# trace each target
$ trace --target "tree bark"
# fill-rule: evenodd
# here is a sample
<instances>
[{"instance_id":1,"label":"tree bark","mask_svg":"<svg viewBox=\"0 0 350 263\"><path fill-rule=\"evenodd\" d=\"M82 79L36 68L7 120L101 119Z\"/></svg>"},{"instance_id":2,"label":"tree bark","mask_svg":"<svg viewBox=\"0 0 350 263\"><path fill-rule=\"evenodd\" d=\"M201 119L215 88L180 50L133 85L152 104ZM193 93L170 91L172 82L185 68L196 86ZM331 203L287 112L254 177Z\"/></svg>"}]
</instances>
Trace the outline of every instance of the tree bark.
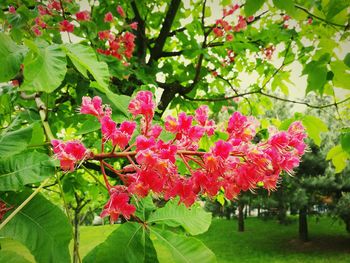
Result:
<instances>
[{"instance_id":1,"label":"tree bark","mask_svg":"<svg viewBox=\"0 0 350 263\"><path fill-rule=\"evenodd\" d=\"M308 231L307 214L307 206L303 206L300 210L299 208L299 236L300 240L305 241L303 242L309 241Z\"/></svg>"},{"instance_id":2,"label":"tree bark","mask_svg":"<svg viewBox=\"0 0 350 263\"><path fill-rule=\"evenodd\" d=\"M238 209L238 231L240 232L244 232L244 215L243 210L244 208L244 204L239 204Z\"/></svg>"}]
</instances>

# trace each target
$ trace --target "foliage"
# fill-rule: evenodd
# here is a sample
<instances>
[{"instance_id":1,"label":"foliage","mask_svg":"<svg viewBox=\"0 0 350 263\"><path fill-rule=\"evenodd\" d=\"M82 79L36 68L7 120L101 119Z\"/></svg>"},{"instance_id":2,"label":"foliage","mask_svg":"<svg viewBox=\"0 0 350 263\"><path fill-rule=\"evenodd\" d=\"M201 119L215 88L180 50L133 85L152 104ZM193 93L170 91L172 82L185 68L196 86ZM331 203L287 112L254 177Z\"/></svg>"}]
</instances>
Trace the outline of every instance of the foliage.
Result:
<instances>
[{"instance_id":1,"label":"foliage","mask_svg":"<svg viewBox=\"0 0 350 263\"><path fill-rule=\"evenodd\" d=\"M33 0L19 1L5 0L0 3L0 63L3 67L0 73L0 184L1 196L25 196L29 188L45 189L45 209L53 206L52 202L64 205L67 218L74 211L73 222L77 217L80 224L87 214L101 213L100 207L107 193L96 171L100 171L100 166L76 144L58 142L56 146L61 149L60 164L66 170L79 169L72 175L54 170L59 164L49 161L53 151L48 142L56 138L66 141L82 139L94 155L100 150L100 137L97 133L100 123L89 116L73 116L72 112L83 102L83 96L99 96L113 111L111 118L118 129L123 120L131 118L142 128L143 122L128 112L131 96L141 90L148 90L156 94L156 108L153 124L180 122L180 118L164 120L164 111L175 117L182 110L187 117L204 102L208 103L210 117L218 123L229 118L235 111L259 117L261 124L257 134L252 133L252 145L260 145L273 135L271 124L288 133L288 128L293 121L301 121L311 139L318 145L324 144L323 137L330 130L317 114L296 113L291 119L263 119L261 115L274 110L275 100L322 109L333 108L337 109L336 118L343 123L340 140L330 148L327 159L332 160L338 174L346 168L349 157L348 121L349 97L342 98L338 91L348 92L349 54L339 55L335 48L341 49L349 39L348 1L278 1L246 1L239 4L223 1L219 7L207 1L192 1L191 7L179 0L153 1L120 1L120 6L106 0L84 2L51 0L38 2ZM188 240L178 233L155 230L145 230L137 242L144 248L151 244L144 233L150 234L163 246L187 244ZM36 204L38 195L16 214L11 212L21 203L6 203L6 198L2 197L0 217L10 222L0 226L2 232L16 221L26 208ZM300 65L306 78L306 93L301 101L287 96L295 93L291 69L292 65ZM211 137L198 140L199 152L213 153L214 142L232 140L221 129ZM121 177L112 170L124 169L129 162L119 158L104 174L104 181L113 186L123 183ZM129 196L113 194L109 191L110 196L124 200L126 215L132 215L134 203L129 204ZM165 227L180 226L193 234L199 232L190 228L194 221L185 222L166 222ZM49 261L54 252L44 251L42 256L36 254L34 244L28 246L37 260ZM67 237L54 237L64 252L61 257L67 257ZM181 175L188 175L186 163L181 157L175 160ZM171 142L180 132L162 133L159 138ZM128 234L137 223L133 221L122 226L120 233ZM189 204L195 199L185 200L179 188L171 196L180 195L180 201ZM57 222L66 220L66 216L53 209ZM269 189L274 188L277 178L273 179L270 186L266 180L263 186ZM127 140L133 143L142 130L140 129ZM219 184L221 199L229 193L227 184L223 192ZM312 104L308 100L315 93L320 100ZM105 148L113 153L113 141L109 140ZM286 170L290 171L298 163L295 159ZM186 212L181 205L178 212L186 216ZM203 246L194 240L194 248ZM74 255L74 261L78 259L78 247ZM72 154L69 149L73 144L75 149ZM78 231L74 241L77 248ZM231 189L236 195L237 189Z\"/></svg>"}]
</instances>

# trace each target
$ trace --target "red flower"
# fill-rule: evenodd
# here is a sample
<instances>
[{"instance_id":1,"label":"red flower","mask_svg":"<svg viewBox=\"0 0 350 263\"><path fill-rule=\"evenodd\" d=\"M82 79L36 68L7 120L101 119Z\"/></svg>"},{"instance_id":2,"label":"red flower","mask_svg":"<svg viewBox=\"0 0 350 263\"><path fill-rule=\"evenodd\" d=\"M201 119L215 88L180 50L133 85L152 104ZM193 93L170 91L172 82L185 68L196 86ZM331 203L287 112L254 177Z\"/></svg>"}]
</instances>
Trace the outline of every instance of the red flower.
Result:
<instances>
[{"instance_id":1,"label":"red flower","mask_svg":"<svg viewBox=\"0 0 350 263\"><path fill-rule=\"evenodd\" d=\"M33 26L32 29L33 33L34 31L35 36L39 37L40 35L41 37L42 33L38 26Z\"/></svg>"},{"instance_id":2,"label":"red flower","mask_svg":"<svg viewBox=\"0 0 350 263\"><path fill-rule=\"evenodd\" d=\"M9 6L8 9L10 13L15 14L16 14L16 10L14 6Z\"/></svg>"},{"instance_id":3,"label":"red flower","mask_svg":"<svg viewBox=\"0 0 350 263\"><path fill-rule=\"evenodd\" d=\"M134 22L129 25L132 29L137 30L138 23L136 22Z\"/></svg>"},{"instance_id":4,"label":"red flower","mask_svg":"<svg viewBox=\"0 0 350 263\"><path fill-rule=\"evenodd\" d=\"M112 223L117 220L120 214L124 216L127 219L131 218L130 217L136 210L135 206L132 205L128 203L129 201L129 197L127 193L121 193L117 191L115 191L111 193L110 198L106 205L105 204L104 209L102 212L100 216L103 218L109 215Z\"/></svg>"},{"instance_id":5,"label":"red flower","mask_svg":"<svg viewBox=\"0 0 350 263\"><path fill-rule=\"evenodd\" d=\"M85 95L82 99L82 104L80 109L80 113L83 114L89 114L97 117L100 118L105 115L104 114L102 104L102 100L100 97L96 96L92 99L89 97L85 97Z\"/></svg>"},{"instance_id":6,"label":"red flower","mask_svg":"<svg viewBox=\"0 0 350 263\"><path fill-rule=\"evenodd\" d=\"M77 20L80 21L89 21L90 19L90 13L87 11L82 11L75 14Z\"/></svg>"},{"instance_id":7,"label":"red flower","mask_svg":"<svg viewBox=\"0 0 350 263\"><path fill-rule=\"evenodd\" d=\"M111 12L107 12L109 13L106 13L104 18L104 22L109 23L107 22L112 22L113 20L113 14Z\"/></svg>"},{"instance_id":8,"label":"red flower","mask_svg":"<svg viewBox=\"0 0 350 263\"><path fill-rule=\"evenodd\" d=\"M123 9L120 5L118 5L117 10L117 11L121 17L125 17L125 13Z\"/></svg>"},{"instance_id":9,"label":"red flower","mask_svg":"<svg viewBox=\"0 0 350 263\"><path fill-rule=\"evenodd\" d=\"M59 29L62 32L73 32L74 30L74 25L68 21L66 20L64 20L59 23L60 24Z\"/></svg>"},{"instance_id":10,"label":"red flower","mask_svg":"<svg viewBox=\"0 0 350 263\"><path fill-rule=\"evenodd\" d=\"M69 141L65 142L58 140L51 140L51 144L53 145L53 150L55 154L55 155L60 161L60 163L61 169L67 171L67 170L74 171L74 165L84 159L88 152L86 148L84 146L80 141Z\"/></svg>"},{"instance_id":11,"label":"red flower","mask_svg":"<svg viewBox=\"0 0 350 263\"><path fill-rule=\"evenodd\" d=\"M35 20L36 25L42 28L42 29L46 28L47 24L43 21L41 17L36 17Z\"/></svg>"},{"instance_id":12,"label":"red flower","mask_svg":"<svg viewBox=\"0 0 350 263\"><path fill-rule=\"evenodd\" d=\"M153 117L154 116L155 104L153 100L153 94L149 91L140 91L136 94L135 98L130 101L128 108L129 111L133 116L142 115L146 118L146 120L150 121Z\"/></svg>"}]
</instances>

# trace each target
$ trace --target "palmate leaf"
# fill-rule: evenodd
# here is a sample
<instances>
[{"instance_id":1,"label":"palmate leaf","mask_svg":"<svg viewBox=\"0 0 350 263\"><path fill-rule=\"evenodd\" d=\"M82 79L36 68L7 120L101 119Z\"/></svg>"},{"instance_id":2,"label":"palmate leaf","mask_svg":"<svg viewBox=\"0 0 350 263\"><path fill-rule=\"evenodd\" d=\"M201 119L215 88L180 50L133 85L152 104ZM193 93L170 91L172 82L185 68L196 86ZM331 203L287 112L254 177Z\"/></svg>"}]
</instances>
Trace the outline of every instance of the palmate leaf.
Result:
<instances>
[{"instance_id":1,"label":"palmate leaf","mask_svg":"<svg viewBox=\"0 0 350 263\"><path fill-rule=\"evenodd\" d=\"M55 90L62 82L65 76L67 69L66 55L61 49L59 45L48 45L44 43L37 44L28 40L26 44L30 49L26 56L24 60L24 81L20 88L21 90L36 91L40 91L49 93Z\"/></svg>"},{"instance_id":2,"label":"palmate leaf","mask_svg":"<svg viewBox=\"0 0 350 263\"><path fill-rule=\"evenodd\" d=\"M314 141L316 145L320 146L321 142L320 132L327 132L328 130L328 128L326 124L320 119L314 116L308 115L302 117L302 122L306 129L308 136Z\"/></svg>"},{"instance_id":3,"label":"palmate leaf","mask_svg":"<svg viewBox=\"0 0 350 263\"><path fill-rule=\"evenodd\" d=\"M30 141L32 137L32 127L31 126L11 132L5 133L4 135L0 136L0 158L5 158L10 156L21 152L26 149L26 148Z\"/></svg>"},{"instance_id":4,"label":"palmate leaf","mask_svg":"<svg viewBox=\"0 0 350 263\"><path fill-rule=\"evenodd\" d=\"M70 262L70 258L68 245L72 237L72 228L63 212L56 206L39 194L38 194L11 219L0 232L0 237L8 237L17 240L26 246L30 251L34 257L37 263L45 263L49 262L54 263ZM19 194L17 193L2 194L1 198L7 205L16 207L24 201L32 192L26 191Z\"/></svg>"},{"instance_id":5,"label":"palmate leaf","mask_svg":"<svg viewBox=\"0 0 350 263\"><path fill-rule=\"evenodd\" d=\"M244 11L246 15L247 16L251 16L255 14L263 5L265 1L266 0L247 0L244 6Z\"/></svg>"},{"instance_id":6,"label":"palmate leaf","mask_svg":"<svg viewBox=\"0 0 350 263\"><path fill-rule=\"evenodd\" d=\"M156 256L154 247L143 225L135 222L127 222L119 227L109 235L106 241L94 248L83 260L84 263L90 263L128 262L132 263L136 262L140 263L145 262L151 263L156 262Z\"/></svg>"},{"instance_id":7,"label":"palmate leaf","mask_svg":"<svg viewBox=\"0 0 350 263\"><path fill-rule=\"evenodd\" d=\"M0 63L1 67L0 74L0 83L8 81L15 77L20 70L20 65L23 60L24 54L27 50L25 47L17 45L11 38L3 33L0 33Z\"/></svg>"},{"instance_id":8,"label":"palmate leaf","mask_svg":"<svg viewBox=\"0 0 350 263\"><path fill-rule=\"evenodd\" d=\"M188 232L192 235L195 235L203 233L208 230L211 223L211 213L205 211L200 207L195 205L188 209L183 204L177 205L178 201L174 199L174 200L168 202L164 207L159 209L152 213L147 221L149 223L165 224L169 226L174 227L180 226L184 228Z\"/></svg>"},{"instance_id":9,"label":"palmate leaf","mask_svg":"<svg viewBox=\"0 0 350 263\"><path fill-rule=\"evenodd\" d=\"M176 234L170 231L164 230L159 229L151 226L151 237L155 245L159 262L173 263L194 262L207 263L216 262L216 258L214 253L208 248L199 240L194 238L190 238L185 236Z\"/></svg>"},{"instance_id":10,"label":"palmate leaf","mask_svg":"<svg viewBox=\"0 0 350 263\"><path fill-rule=\"evenodd\" d=\"M287 14L292 16L294 15L296 10L294 4L293 0L273 0L273 4L278 8L283 10L286 11Z\"/></svg>"},{"instance_id":11,"label":"palmate leaf","mask_svg":"<svg viewBox=\"0 0 350 263\"><path fill-rule=\"evenodd\" d=\"M338 173L339 173L343 170L344 170L347 164L347 161L350 157L350 155L343 149L341 145L337 145L330 149L330 150L327 154L326 160L332 160L332 162L335 168L335 172Z\"/></svg>"},{"instance_id":12,"label":"palmate leaf","mask_svg":"<svg viewBox=\"0 0 350 263\"><path fill-rule=\"evenodd\" d=\"M96 55L94 51L91 47L80 44L66 44L62 46L62 47L76 68L85 78L89 78L87 73L90 73L99 85L104 89L108 89L109 78L109 74L108 65L104 62L98 61Z\"/></svg>"},{"instance_id":13,"label":"palmate leaf","mask_svg":"<svg viewBox=\"0 0 350 263\"><path fill-rule=\"evenodd\" d=\"M25 152L20 154L9 157L8 158L0 159L0 191L16 191L22 189L24 185L32 183L40 182L54 173L54 166L51 159L47 155L43 153L33 152Z\"/></svg>"}]
</instances>

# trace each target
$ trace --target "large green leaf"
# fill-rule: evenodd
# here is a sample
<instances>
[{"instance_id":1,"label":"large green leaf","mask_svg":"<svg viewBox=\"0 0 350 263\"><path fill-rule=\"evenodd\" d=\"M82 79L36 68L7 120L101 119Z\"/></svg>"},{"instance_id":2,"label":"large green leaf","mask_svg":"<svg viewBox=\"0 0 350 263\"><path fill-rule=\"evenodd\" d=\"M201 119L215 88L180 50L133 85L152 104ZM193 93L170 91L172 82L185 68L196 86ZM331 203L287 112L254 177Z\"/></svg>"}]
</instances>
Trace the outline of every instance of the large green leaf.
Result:
<instances>
[{"instance_id":1,"label":"large green leaf","mask_svg":"<svg viewBox=\"0 0 350 263\"><path fill-rule=\"evenodd\" d=\"M274 5L278 8L284 10L289 15L294 15L296 10L294 6L294 4L293 0L273 0Z\"/></svg>"},{"instance_id":2,"label":"large green leaf","mask_svg":"<svg viewBox=\"0 0 350 263\"><path fill-rule=\"evenodd\" d=\"M326 13L326 20L330 20L342 11L347 8L348 8L350 3L349 0L330 0L326 8L327 12Z\"/></svg>"},{"instance_id":3,"label":"large green leaf","mask_svg":"<svg viewBox=\"0 0 350 263\"><path fill-rule=\"evenodd\" d=\"M332 162L335 168L335 172L338 173L340 173L345 168L347 164L347 160L349 159L350 155L345 152L342 147L341 145L337 145L330 149L330 150L327 155L326 159L328 160L332 160Z\"/></svg>"},{"instance_id":4,"label":"large green leaf","mask_svg":"<svg viewBox=\"0 0 350 263\"><path fill-rule=\"evenodd\" d=\"M307 116L302 117L302 122L306 129L308 136L314 141L316 145L320 146L321 142L320 132L327 132L328 130L328 128L326 124L320 119L314 116L309 115L305 115Z\"/></svg>"},{"instance_id":5,"label":"large green leaf","mask_svg":"<svg viewBox=\"0 0 350 263\"><path fill-rule=\"evenodd\" d=\"M0 191L15 191L21 189L25 185L32 183L36 183L41 181L50 176L54 174L54 166L51 159L47 155L43 153L33 152L25 152L20 154L16 155L0 160Z\"/></svg>"},{"instance_id":6,"label":"large green leaf","mask_svg":"<svg viewBox=\"0 0 350 263\"><path fill-rule=\"evenodd\" d=\"M333 81L334 86L341 88L348 89L350 89L350 75L348 72L350 69L343 61L337 60L336 61L332 61L330 64L332 71L334 74L332 81Z\"/></svg>"},{"instance_id":7,"label":"large green leaf","mask_svg":"<svg viewBox=\"0 0 350 263\"><path fill-rule=\"evenodd\" d=\"M244 11L246 15L247 16L251 16L255 14L263 5L265 1L266 0L246 0L246 2L244 6Z\"/></svg>"},{"instance_id":8,"label":"large green leaf","mask_svg":"<svg viewBox=\"0 0 350 263\"><path fill-rule=\"evenodd\" d=\"M31 126L26 128L21 129L11 132L5 133L4 135L0 136L0 158L5 158L18 153L22 152L26 148L30 141L32 137L32 128Z\"/></svg>"},{"instance_id":9,"label":"large green leaf","mask_svg":"<svg viewBox=\"0 0 350 263\"><path fill-rule=\"evenodd\" d=\"M151 212L155 210L156 208L156 207L153 202L151 195L146 196L148 197L143 198L140 200L132 200L135 202L133 202L136 208L136 210L135 215L143 221L146 221L148 218Z\"/></svg>"},{"instance_id":10,"label":"large green leaf","mask_svg":"<svg viewBox=\"0 0 350 263\"><path fill-rule=\"evenodd\" d=\"M27 50L25 47L17 45L11 38L3 33L0 33L0 63L1 67L0 74L0 83L8 81L15 77L20 70L20 64L22 63L24 54Z\"/></svg>"},{"instance_id":11,"label":"large green leaf","mask_svg":"<svg viewBox=\"0 0 350 263\"><path fill-rule=\"evenodd\" d=\"M153 213L152 213L147 221L148 223L152 223L165 224L172 227L182 226L184 229L192 235L195 235L203 233L208 230L211 223L211 213L205 211L199 206L195 206L195 205L190 208L186 208L183 204L178 205L176 200L172 200L167 203L163 208L158 209Z\"/></svg>"},{"instance_id":12,"label":"large green leaf","mask_svg":"<svg viewBox=\"0 0 350 263\"><path fill-rule=\"evenodd\" d=\"M327 72L328 74L327 63L322 59L321 59L317 61L312 61L307 64L303 70L302 74L307 74L308 76L307 81L307 85L306 94L309 92L313 91L317 91L321 94L323 93L324 87L328 80L327 79Z\"/></svg>"},{"instance_id":13,"label":"large green leaf","mask_svg":"<svg viewBox=\"0 0 350 263\"><path fill-rule=\"evenodd\" d=\"M71 60L76 68L84 77L88 78L88 71L92 75L98 84L104 89L108 89L109 79L109 74L108 65L104 62L98 61L96 55L94 51L91 47L80 44L67 44L63 46L63 49Z\"/></svg>"},{"instance_id":14,"label":"large green leaf","mask_svg":"<svg viewBox=\"0 0 350 263\"><path fill-rule=\"evenodd\" d=\"M341 145L344 151L346 151L350 156L350 132L346 132L341 135Z\"/></svg>"},{"instance_id":15,"label":"large green leaf","mask_svg":"<svg viewBox=\"0 0 350 263\"><path fill-rule=\"evenodd\" d=\"M151 237L156 249L159 262L173 263L194 262L206 263L216 262L216 258L214 253L208 248L199 240L194 238L190 238L185 236L176 234L170 231L157 229L158 228L151 227Z\"/></svg>"},{"instance_id":16,"label":"large green leaf","mask_svg":"<svg viewBox=\"0 0 350 263\"><path fill-rule=\"evenodd\" d=\"M70 258L68 245L72 237L72 229L70 224L61 209L56 206L39 194L38 194L8 222L0 232L0 237L9 237L18 241L19 241L27 247L33 255L37 263L45 263L49 262L54 263L70 262ZM32 192L23 192L21 193L14 193L2 194L1 199L8 205L16 207L22 203Z\"/></svg>"},{"instance_id":17,"label":"large green leaf","mask_svg":"<svg viewBox=\"0 0 350 263\"><path fill-rule=\"evenodd\" d=\"M22 90L37 91L41 91L49 93L55 90L62 82L65 76L67 69L66 55L61 49L59 45L50 45L42 44L36 45L35 43L28 41L26 46L29 46L30 50L27 54L24 60L24 81L20 88Z\"/></svg>"},{"instance_id":18,"label":"large green leaf","mask_svg":"<svg viewBox=\"0 0 350 263\"><path fill-rule=\"evenodd\" d=\"M100 263L128 262L132 263L136 262L140 263L145 262L156 262L151 260L156 258L155 255L155 251L151 242L144 228L141 224L133 222L127 222L119 227L109 235L106 241L94 248L83 260L84 263L87 263L91 262L96 263L102 262Z\"/></svg>"},{"instance_id":19,"label":"large green leaf","mask_svg":"<svg viewBox=\"0 0 350 263\"><path fill-rule=\"evenodd\" d=\"M129 117L128 106L130 101L130 97L129 96L116 94L111 91L107 88L105 89L102 87L96 82L91 82L89 86L95 88L98 90L103 93L105 93L106 97L102 99L104 100L103 101L111 104L112 108L117 110L123 114L127 117Z\"/></svg>"},{"instance_id":20,"label":"large green leaf","mask_svg":"<svg viewBox=\"0 0 350 263\"><path fill-rule=\"evenodd\" d=\"M0 262L13 263L32 263L26 259L21 255L13 251L6 251L0 250Z\"/></svg>"}]
</instances>

